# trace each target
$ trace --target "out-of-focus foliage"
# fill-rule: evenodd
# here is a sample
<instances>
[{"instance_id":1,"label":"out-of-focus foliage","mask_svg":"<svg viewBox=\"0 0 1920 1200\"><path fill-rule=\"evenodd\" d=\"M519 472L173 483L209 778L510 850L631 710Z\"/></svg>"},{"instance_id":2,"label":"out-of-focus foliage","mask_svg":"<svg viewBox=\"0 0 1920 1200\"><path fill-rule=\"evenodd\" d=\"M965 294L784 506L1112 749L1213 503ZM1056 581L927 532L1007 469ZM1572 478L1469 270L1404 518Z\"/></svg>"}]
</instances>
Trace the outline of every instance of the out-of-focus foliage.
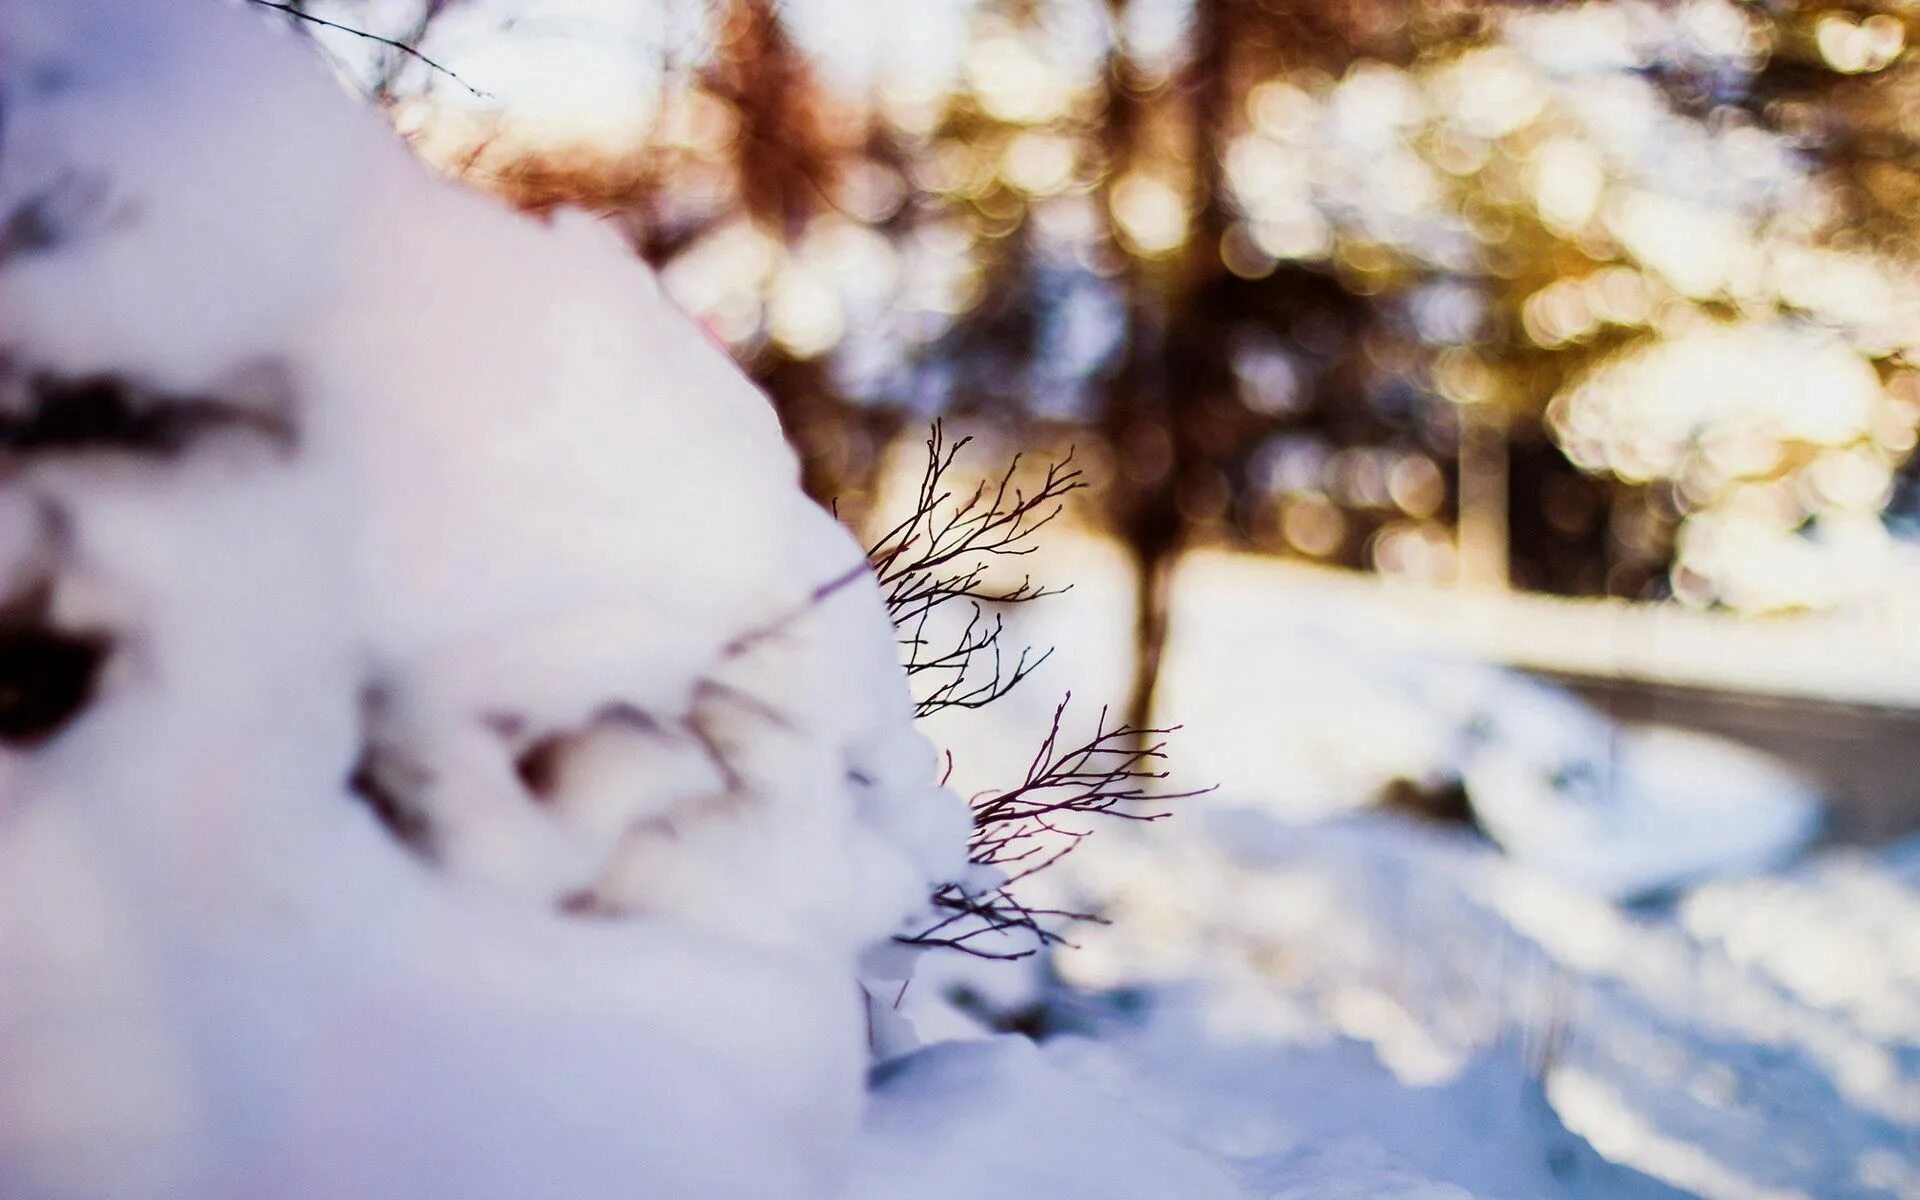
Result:
<instances>
[{"instance_id":1,"label":"out-of-focus foliage","mask_svg":"<svg viewBox=\"0 0 1920 1200\"><path fill-rule=\"evenodd\" d=\"M508 138L435 153L532 207L583 202L623 220L678 299L769 386L808 461L810 486L858 512L887 444L935 413L993 419L1025 439L1081 442L1106 522L1133 546L1141 566L1144 644L1158 643L1166 566L1183 545L1219 540L1418 578L1655 597L1755 611L1879 604L1920 590L1916 553L1900 538L1920 512L1906 469L1920 412L1911 366L1920 320L1915 262L1920 82L1909 49L1920 5L1779 0L1600 0L1544 6L1441 0L976 0L944 67L837 84L806 51L820 5L787 11L773 0L684 0L643 139L581 156Z\"/></svg>"}]
</instances>

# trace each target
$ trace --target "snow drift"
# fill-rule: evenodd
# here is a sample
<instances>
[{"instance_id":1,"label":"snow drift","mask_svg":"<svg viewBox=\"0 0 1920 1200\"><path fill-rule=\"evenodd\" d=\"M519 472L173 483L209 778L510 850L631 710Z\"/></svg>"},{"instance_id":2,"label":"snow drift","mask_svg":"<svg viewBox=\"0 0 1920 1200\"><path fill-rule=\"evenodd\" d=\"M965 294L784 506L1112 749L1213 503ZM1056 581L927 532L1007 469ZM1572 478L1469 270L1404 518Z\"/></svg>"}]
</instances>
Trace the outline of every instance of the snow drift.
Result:
<instances>
[{"instance_id":1,"label":"snow drift","mask_svg":"<svg viewBox=\"0 0 1920 1200\"><path fill-rule=\"evenodd\" d=\"M868 1053L856 962L921 911L930 885L959 871L968 816L936 783L859 549L797 489L795 465L762 398L677 314L613 235L574 215L545 228L437 180L327 78L301 44L239 7L90 0L0 8L0 460L7 721L0 792L0 1196L47 1197L815 1196L837 1192L860 1120Z\"/></svg>"},{"instance_id":2,"label":"snow drift","mask_svg":"<svg viewBox=\"0 0 1920 1200\"><path fill-rule=\"evenodd\" d=\"M919 735L886 613L859 547L799 490L795 463L764 400L678 312L615 235L578 213L535 222L433 176L272 17L236 4L32 0L0 7L0 1195L9 1200L433 1200L964 1195L1104 1197L1144 1180L1165 1196L1237 1195L1223 1170L1013 1040L922 1052L912 1023L869 998L913 965L894 938L928 923L930 892L964 872L971 818ZM1004 1143L1045 1129L1066 1134L1041 1158Z\"/></svg>"}]
</instances>

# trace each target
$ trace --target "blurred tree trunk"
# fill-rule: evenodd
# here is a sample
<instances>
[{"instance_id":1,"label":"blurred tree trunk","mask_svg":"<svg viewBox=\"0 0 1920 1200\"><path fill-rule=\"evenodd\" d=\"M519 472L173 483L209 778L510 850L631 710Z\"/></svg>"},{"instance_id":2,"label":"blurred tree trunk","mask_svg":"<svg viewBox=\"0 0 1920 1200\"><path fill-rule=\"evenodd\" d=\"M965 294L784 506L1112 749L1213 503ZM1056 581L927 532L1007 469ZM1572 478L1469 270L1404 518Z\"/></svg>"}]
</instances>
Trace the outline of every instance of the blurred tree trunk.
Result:
<instances>
[{"instance_id":1,"label":"blurred tree trunk","mask_svg":"<svg viewBox=\"0 0 1920 1200\"><path fill-rule=\"evenodd\" d=\"M1457 406L1459 423L1458 450L1457 582L1465 588L1502 592L1510 587L1509 512L1510 492L1507 414L1495 403L1470 403Z\"/></svg>"},{"instance_id":2,"label":"blurred tree trunk","mask_svg":"<svg viewBox=\"0 0 1920 1200\"><path fill-rule=\"evenodd\" d=\"M1232 18L1241 0L1195 0L1185 61L1170 82L1155 86L1117 38L1107 79L1108 107L1104 131L1110 168L1105 185L1109 190L1135 169L1164 172L1177 163L1184 172L1187 236L1166 258L1126 252L1129 333L1126 355L1108 390L1105 433L1119 466L1109 496L1113 526L1131 554L1135 573L1135 656L1125 715L1136 727L1149 728L1171 619L1172 581L1204 497L1216 494L1219 410L1235 403L1220 245L1229 221L1222 163L1235 92L1230 56ZM1124 15L1125 1L1112 5L1115 22Z\"/></svg>"},{"instance_id":3,"label":"blurred tree trunk","mask_svg":"<svg viewBox=\"0 0 1920 1200\"><path fill-rule=\"evenodd\" d=\"M815 217L834 208L833 194L844 154L826 131L821 96L808 59L791 38L779 14L780 0L716 0L717 35L714 62L704 73L706 87L731 105L739 123L732 156L745 216L772 233L783 246L793 246ZM886 448L903 424L898 412L854 409L841 396L823 356L791 354L771 343L744 364L770 396L784 433L801 460L803 489L824 505L845 501L852 519L870 499Z\"/></svg>"}]
</instances>

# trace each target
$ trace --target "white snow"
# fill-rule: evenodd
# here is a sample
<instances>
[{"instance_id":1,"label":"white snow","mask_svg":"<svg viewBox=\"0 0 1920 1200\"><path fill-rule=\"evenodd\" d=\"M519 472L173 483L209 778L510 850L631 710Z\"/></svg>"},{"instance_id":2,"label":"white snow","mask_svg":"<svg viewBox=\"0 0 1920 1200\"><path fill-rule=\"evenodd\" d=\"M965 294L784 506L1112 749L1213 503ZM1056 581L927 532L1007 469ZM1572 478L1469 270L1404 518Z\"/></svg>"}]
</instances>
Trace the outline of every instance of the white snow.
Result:
<instances>
[{"instance_id":1,"label":"white snow","mask_svg":"<svg viewBox=\"0 0 1920 1200\"><path fill-rule=\"evenodd\" d=\"M771 411L608 234L571 215L547 229L437 180L329 80L301 41L237 6L91 1L8 6L0 18L6 133L0 215L62 198L49 243L13 247L0 267L8 420L30 422L40 405L27 380L114 374L137 412L161 422L188 394L229 414L171 454L124 446L9 450L7 593L51 585L53 628L103 632L114 646L91 703L49 742L0 754L0 1046L0 1195L42 1197L814 1196L837 1192L858 1130L868 1053L856 958L922 909L931 884L959 871L967 819L917 734L878 599L862 578L854 542L801 494ZM346 782L360 763L419 835L424 857L381 826Z\"/></svg>"},{"instance_id":2,"label":"white snow","mask_svg":"<svg viewBox=\"0 0 1920 1200\"><path fill-rule=\"evenodd\" d=\"M1195 728L1187 770L1246 769L1178 826L1106 832L1059 883L1108 904L1117 924L1046 966L917 959L890 941L963 866L968 816L918 733L886 620L851 539L802 496L770 410L608 232L573 214L540 226L436 179L331 83L300 39L238 4L28 0L0 10L0 633L9 648L101 638L107 657L57 729L0 743L0 1195L9 1200L202 1200L1027 1197L1660 1197L1915 1196L1920 1099L1913 850L1828 855L1782 875L1718 879L1644 913L1606 899L1754 866L1798 847L1814 810L1805 790L1760 759L1614 728L1551 690L1235 608L1175 648L1168 703ZM1301 826L1395 777L1462 776L1502 846L1374 819ZM1086 721L1126 673L1099 630L1124 631L1123 589L1085 546L1071 622ZM936 726L974 773L1025 753L1055 699L1039 677L979 727ZM1589 796L1569 781L1619 749L1620 786ZM1036 1045L994 1027L1044 1008L1061 1034ZM1203 675L1247 685L1207 696Z\"/></svg>"},{"instance_id":3,"label":"white snow","mask_svg":"<svg viewBox=\"0 0 1920 1200\"><path fill-rule=\"evenodd\" d=\"M1619 724L1562 690L1487 664L1489 653L1504 653L1523 665L1561 665L1632 678L1661 651L1668 666L1739 669L1742 675L1700 670L1696 683L1763 687L1812 653L1801 638L1835 656L1841 697L1899 695L1901 651L1883 645L1878 665L1867 661L1865 631L1817 622L1765 632L1674 622L1609 606L1577 613L1566 602L1496 597L1392 585L1226 552L1195 552L1175 570L1172 634L1164 662L1156 721L1181 725L1171 762L1183 786L1218 784L1223 795L1295 820L1317 819L1374 803L1396 779L1427 787L1463 782L1478 822L1509 854L1598 894L1629 898L1712 876L1766 868L1792 857L1818 830L1822 813L1817 789L1772 759L1735 743L1672 729ZM1019 768L1007 762L1070 685L1082 720L1125 695L1132 621L1127 563L1117 545L1061 532L1040 559L1021 564L1038 578L1074 581L1070 593L1008 611L1011 642L1055 647L1054 657L1031 682L983 714L930 722L935 738L955 753L955 784L965 791L993 785ZM1572 648L1572 662L1541 663L1538 651L1553 639ZM1798 694L1820 694L1816 683L1803 679Z\"/></svg>"},{"instance_id":4,"label":"white snow","mask_svg":"<svg viewBox=\"0 0 1920 1200\"><path fill-rule=\"evenodd\" d=\"M1155 839L1110 839L1075 862L1085 886L1108 902L1112 927L1085 931L1083 949L1059 960L1070 981L1127 1002L1091 1011L1100 1069L1168 1107L1167 1121L1221 1154L1257 1165L1302 1146L1359 1142L1420 1176L1489 1196L1859 1196L1911 1196L1913 1174L1897 1169L1919 1128L1920 1028L1904 1005L1904 922L1915 893L1875 857L1855 851L1818 859L1781 877L1712 885L1688 894L1675 915L1629 912L1592 898L1459 836L1375 817L1290 828L1251 808L1228 808ZM1785 939L1758 936L1784 924L1798 929Z\"/></svg>"},{"instance_id":5,"label":"white snow","mask_svg":"<svg viewBox=\"0 0 1920 1200\"><path fill-rule=\"evenodd\" d=\"M1169 1139L1125 1102L1050 1066L1032 1042L1009 1035L990 1041L948 1042L883 1067L877 1081L864 1154L851 1195L862 1200L969 1200L990 1195L1015 1200L1086 1200L1124 1195L1180 1197L1184 1200L1229 1200L1242 1195L1226 1167Z\"/></svg>"},{"instance_id":6,"label":"white snow","mask_svg":"<svg viewBox=\"0 0 1920 1200\"><path fill-rule=\"evenodd\" d=\"M1822 851L1792 867L1819 815L1812 790L1763 754L1671 728L1621 729L1567 695L1472 662L1463 652L1479 645L1538 645L1580 623L1548 602L1492 601L1476 616L1469 598L1358 582L1224 555L1197 554L1180 568L1161 719L1186 723L1174 744L1182 784L1220 779L1223 791L1149 831L1105 831L1069 860L1057 885L1113 918L1055 961L1073 992L1006 969L917 979L901 1008L927 1027L974 1037L983 1013L1020 1018L1051 997L1078 1050L1047 1042L1056 1064L1122 1092L1188 1141L1232 1164L1255 1195L1913 1197L1920 1179L1911 1169L1920 1023L1911 1003L1912 849ZM935 732L958 756L968 788L993 782L995 747L1016 741L1052 688L1074 681L1077 701L1115 695L1125 680L1124 566L1115 547L1057 537L1035 576L1076 581L1073 593L1010 613L1019 638L1060 647L1027 696ZM1727 664L1764 683L1789 669L1767 649L1846 651L1825 623L1743 632L1675 620L1662 639L1680 670L1741 645L1751 657ZM1498 848L1470 835L1351 813L1392 777L1432 780L1458 773ZM1846 693L1899 686L1892 652L1876 668L1862 656L1833 664ZM1608 897L1674 889L1675 899L1635 910ZM1833 680L1802 676L1790 682L1813 696ZM968 995L956 1014L935 1001L958 987ZM1659 661L1624 632L1637 664Z\"/></svg>"}]
</instances>

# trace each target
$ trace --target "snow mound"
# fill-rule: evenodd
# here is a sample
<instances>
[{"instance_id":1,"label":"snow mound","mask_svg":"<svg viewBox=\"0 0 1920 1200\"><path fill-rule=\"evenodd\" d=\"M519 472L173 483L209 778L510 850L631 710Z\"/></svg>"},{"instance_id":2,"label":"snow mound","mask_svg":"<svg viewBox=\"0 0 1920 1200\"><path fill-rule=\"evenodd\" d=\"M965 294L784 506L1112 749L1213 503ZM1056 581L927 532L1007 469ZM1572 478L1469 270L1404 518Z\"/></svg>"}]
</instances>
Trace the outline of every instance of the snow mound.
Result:
<instances>
[{"instance_id":1,"label":"snow mound","mask_svg":"<svg viewBox=\"0 0 1920 1200\"><path fill-rule=\"evenodd\" d=\"M1707 878L1765 870L1786 861L1807 844L1821 825L1820 797L1815 789L1765 754L1721 738L1668 727L1617 727L1576 699L1540 684L1490 670L1463 671L1478 690L1458 767L1479 825L1512 856L1602 895L1632 899Z\"/></svg>"},{"instance_id":2,"label":"snow mound","mask_svg":"<svg viewBox=\"0 0 1920 1200\"><path fill-rule=\"evenodd\" d=\"M1168 652L1164 710L1186 723L1180 765L1194 777L1220 782L1223 795L1262 802L1291 817L1319 817L1367 803L1401 781L1423 788L1461 787L1477 824L1509 854L1597 894L1625 899L1662 892L1708 877L1760 870L1791 859L1817 833L1823 812L1818 791L1765 754L1707 735L1617 723L1561 688L1480 662L1437 656L1397 630L1327 596L1273 589L1235 560L1201 560L1182 576L1176 602L1182 615Z\"/></svg>"},{"instance_id":3,"label":"snow mound","mask_svg":"<svg viewBox=\"0 0 1920 1200\"><path fill-rule=\"evenodd\" d=\"M858 1132L868 1051L856 966L960 869L968 817L916 733L887 624L855 544L798 490L795 465L762 398L679 316L612 234L575 215L544 227L437 180L327 78L303 44L242 6L85 0L0 8L0 642L0 1046L0 1194L12 1199L144 1197L826 1196L838 1192Z\"/></svg>"}]
</instances>

